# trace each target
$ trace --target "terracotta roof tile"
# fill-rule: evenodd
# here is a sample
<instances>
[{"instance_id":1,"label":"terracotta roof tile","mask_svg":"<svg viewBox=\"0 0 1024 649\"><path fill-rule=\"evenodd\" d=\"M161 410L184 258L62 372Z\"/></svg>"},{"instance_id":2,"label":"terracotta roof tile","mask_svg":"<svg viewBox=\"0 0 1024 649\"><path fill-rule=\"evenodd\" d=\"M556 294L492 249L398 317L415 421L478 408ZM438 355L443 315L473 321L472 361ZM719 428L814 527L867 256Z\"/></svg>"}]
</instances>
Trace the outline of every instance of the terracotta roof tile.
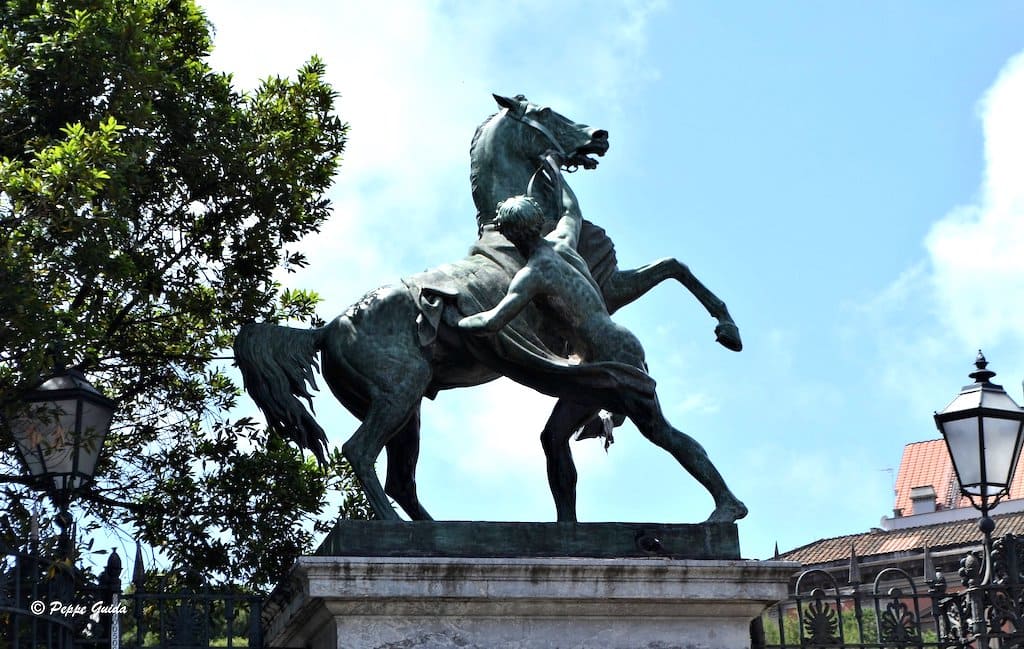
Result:
<instances>
[{"instance_id":1,"label":"terracotta roof tile","mask_svg":"<svg viewBox=\"0 0 1024 649\"><path fill-rule=\"evenodd\" d=\"M961 545L980 544L981 535L975 518L926 526L886 531L880 530L820 540L781 554L780 559L800 562L806 565L849 559L852 542L859 558L920 549L926 546L934 550ZM1008 514L991 516L996 523L996 537L1007 534L1024 535L1024 511Z\"/></svg>"},{"instance_id":2,"label":"terracotta roof tile","mask_svg":"<svg viewBox=\"0 0 1024 649\"><path fill-rule=\"evenodd\" d=\"M950 509L970 506L970 502L960 495L952 465L944 440L938 439L922 442L912 443L905 446L898 475L896 480L894 510L900 510L903 516L910 516L913 512L910 494L912 488L931 485L936 493L937 509ZM1024 498L1024 471L1019 460L1011 486L1009 499Z\"/></svg>"},{"instance_id":3,"label":"terracotta roof tile","mask_svg":"<svg viewBox=\"0 0 1024 649\"><path fill-rule=\"evenodd\" d=\"M849 559L851 542L860 558L921 549L926 546L935 549L980 543L980 535L975 518L960 521L886 531L880 530L819 540L781 554L780 558L809 565ZM916 487L930 486L935 490L937 510L971 507L969 500L961 496L944 439L937 439L909 444L905 446L896 482L894 510L901 510L904 517L912 516L911 490ZM1024 535L1024 511L1005 515L992 515L997 524L996 535L1007 534ZM1008 500L1024 499L1024 453L1012 481Z\"/></svg>"}]
</instances>

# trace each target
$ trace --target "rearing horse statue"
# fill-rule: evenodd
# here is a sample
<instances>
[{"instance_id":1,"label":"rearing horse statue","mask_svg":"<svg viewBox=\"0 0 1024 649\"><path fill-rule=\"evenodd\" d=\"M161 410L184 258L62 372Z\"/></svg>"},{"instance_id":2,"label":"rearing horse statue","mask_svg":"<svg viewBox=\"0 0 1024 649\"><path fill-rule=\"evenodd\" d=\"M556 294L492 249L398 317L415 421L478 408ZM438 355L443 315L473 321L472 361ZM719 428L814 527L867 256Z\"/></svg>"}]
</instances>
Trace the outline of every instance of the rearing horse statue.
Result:
<instances>
[{"instance_id":1,"label":"rearing horse statue","mask_svg":"<svg viewBox=\"0 0 1024 649\"><path fill-rule=\"evenodd\" d=\"M576 521L575 494L576 474L568 442L574 432L594 419L599 409L663 422L651 379L615 362L573 364L554 320L536 305L530 305L497 335L488 338L464 334L456 325L462 317L492 308L503 296L513 275L523 266L524 258L492 225L496 202L529 189L549 208L552 225L562 209L578 209L571 189L563 183L559 166L596 167L592 154L603 155L608 149L607 132L579 124L519 97L495 97L501 109L477 129L471 149L471 176L480 237L466 258L376 289L322 328L305 330L266 324L244 325L235 340L235 355L247 391L266 416L268 428L308 449L323 463L327 436L299 399L312 399L305 384L313 385L318 353L323 376L336 398L362 422L342 448L378 519L399 519L388 501L388 495L414 520L431 518L418 499L415 477L419 448L420 402L441 390L480 384L502 375L559 399L541 436L558 521ZM723 303L694 278L685 265L669 258L632 271L618 270L613 247L601 228L585 224L579 246L612 312L669 277L682 282L719 321L716 331L720 343L737 351L741 346L738 333ZM730 522L745 515L747 509L731 494L701 447L695 443L682 453L677 432L648 438L667 450L708 489L717 505L709 520ZM376 458L387 448L387 478L382 487L374 469Z\"/></svg>"},{"instance_id":2,"label":"rearing horse statue","mask_svg":"<svg viewBox=\"0 0 1024 649\"><path fill-rule=\"evenodd\" d=\"M471 183L478 227L481 231L494 221L496 204L507 198L524 192L538 172L538 159L522 161L507 148L507 140L516 137L532 137L547 152L558 139L558 128L571 128L572 123L546 107L533 106L523 95L511 98L494 95L497 103L504 109L489 118L478 128L471 146ZM665 280L674 279L686 287L719 324L716 330L718 341L729 349L739 352L742 347L738 331L725 304L699 281L684 264L673 258L663 258L636 269L618 270L613 244L602 229L589 222L585 222L578 251L589 263L592 275L601 287L610 314L634 301ZM552 227L561 215L561 209L568 209L576 199L570 187L562 182L563 197L555 197L556 188L549 184L540 187L540 202ZM607 151L607 131L599 130L594 143L575 151L563 161L566 166L593 169L599 164L590 154L604 155ZM553 118L554 128L541 131L536 127L546 117Z\"/></svg>"}]
</instances>

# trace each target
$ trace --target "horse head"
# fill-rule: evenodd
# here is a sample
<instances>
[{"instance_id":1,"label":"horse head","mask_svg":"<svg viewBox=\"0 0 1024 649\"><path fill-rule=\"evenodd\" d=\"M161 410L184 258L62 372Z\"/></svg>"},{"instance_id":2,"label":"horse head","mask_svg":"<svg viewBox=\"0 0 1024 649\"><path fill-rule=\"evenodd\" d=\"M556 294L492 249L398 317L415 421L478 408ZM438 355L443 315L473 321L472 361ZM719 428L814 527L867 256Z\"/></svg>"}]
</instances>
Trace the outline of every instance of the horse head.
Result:
<instances>
[{"instance_id":1,"label":"horse head","mask_svg":"<svg viewBox=\"0 0 1024 649\"><path fill-rule=\"evenodd\" d=\"M521 95L513 98L493 95L501 110L488 118L477 130L471 146L471 182L478 224L482 226L494 220L496 203L511 196L524 193L544 168L545 159L553 160L558 167L570 171L580 167L593 170L599 162L592 156L603 156L609 147L607 131L572 121L548 107L534 104ZM553 178L543 187L534 187L535 192L548 194L539 198L548 218L553 222L560 216L553 207L562 199L554 196Z\"/></svg>"}]
</instances>

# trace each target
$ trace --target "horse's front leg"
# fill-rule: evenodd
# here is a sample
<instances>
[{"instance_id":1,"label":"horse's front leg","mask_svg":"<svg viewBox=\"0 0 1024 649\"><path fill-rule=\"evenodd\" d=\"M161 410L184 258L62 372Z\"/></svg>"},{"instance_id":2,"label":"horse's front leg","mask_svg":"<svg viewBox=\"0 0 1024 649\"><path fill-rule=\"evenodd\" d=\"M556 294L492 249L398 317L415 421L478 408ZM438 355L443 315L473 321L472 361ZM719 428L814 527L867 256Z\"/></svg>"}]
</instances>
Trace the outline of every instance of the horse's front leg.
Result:
<instances>
[{"instance_id":1,"label":"horse's front leg","mask_svg":"<svg viewBox=\"0 0 1024 649\"><path fill-rule=\"evenodd\" d=\"M726 304L713 293L695 277L686 265L673 258L664 258L638 268L630 270L619 270L609 277L602 288L609 312L613 313L623 306L632 302L666 279L675 279L690 291L718 323L715 330L717 341L733 351L741 351L742 343L738 329L728 311Z\"/></svg>"}]
</instances>

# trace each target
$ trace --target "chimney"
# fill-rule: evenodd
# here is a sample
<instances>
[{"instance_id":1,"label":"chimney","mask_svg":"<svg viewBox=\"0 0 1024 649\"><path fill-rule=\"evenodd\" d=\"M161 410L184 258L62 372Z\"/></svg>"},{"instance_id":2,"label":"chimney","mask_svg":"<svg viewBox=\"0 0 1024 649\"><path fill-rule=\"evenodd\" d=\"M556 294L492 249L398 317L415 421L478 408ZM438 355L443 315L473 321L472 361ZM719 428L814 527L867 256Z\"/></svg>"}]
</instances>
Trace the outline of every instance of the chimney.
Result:
<instances>
[{"instance_id":1,"label":"chimney","mask_svg":"<svg viewBox=\"0 0 1024 649\"><path fill-rule=\"evenodd\" d=\"M924 485L910 488L910 498L912 502L912 515L931 513L936 511L936 493L932 485Z\"/></svg>"}]
</instances>

